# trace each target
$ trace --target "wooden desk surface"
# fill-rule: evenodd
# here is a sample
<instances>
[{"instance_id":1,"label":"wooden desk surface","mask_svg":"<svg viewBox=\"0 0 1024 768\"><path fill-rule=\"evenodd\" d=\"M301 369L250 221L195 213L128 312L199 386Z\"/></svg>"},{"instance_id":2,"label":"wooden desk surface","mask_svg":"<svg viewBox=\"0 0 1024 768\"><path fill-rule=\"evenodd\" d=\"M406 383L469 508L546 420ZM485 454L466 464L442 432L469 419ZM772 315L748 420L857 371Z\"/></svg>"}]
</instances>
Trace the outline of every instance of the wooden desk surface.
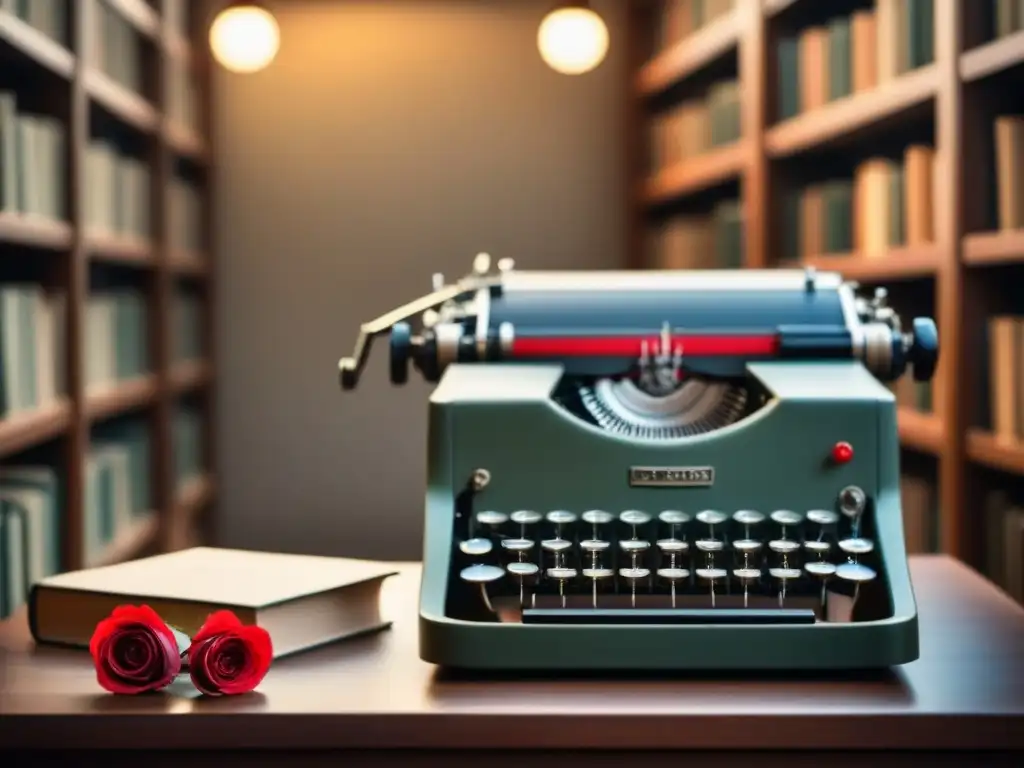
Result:
<instances>
[{"instance_id":1,"label":"wooden desk surface","mask_svg":"<svg viewBox=\"0 0 1024 768\"><path fill-rule=\"evenodd\" d=\"M0 630L0 744L12 748L102 748L423 749L793 749L1024 749L1024 610L974 572L947 557L913 557L912 572L919 605L922 659L895 671L868 675L818 677L742 676L567 677L562 675L481 679L447 675L417 658L418 565L402 565L400 575L388 581L382 599L385 613L396 621L393 630L278 662L255 695L212 700L159 694L118 698L99 690L86 652L33 647L22 620Z\"/></svg>"}]
</instances>

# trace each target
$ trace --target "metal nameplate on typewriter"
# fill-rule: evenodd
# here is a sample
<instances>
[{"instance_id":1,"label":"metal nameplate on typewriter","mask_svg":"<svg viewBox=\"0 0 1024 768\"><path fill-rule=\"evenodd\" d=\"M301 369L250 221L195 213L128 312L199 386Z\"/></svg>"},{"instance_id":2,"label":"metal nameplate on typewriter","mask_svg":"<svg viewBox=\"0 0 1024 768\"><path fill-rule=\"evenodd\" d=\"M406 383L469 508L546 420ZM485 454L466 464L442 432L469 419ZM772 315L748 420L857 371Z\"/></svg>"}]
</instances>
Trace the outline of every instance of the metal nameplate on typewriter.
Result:
<instances>
[{"instance_id":1,"label":"metal nameplate on typewriter","mask_svg":"<svg viewBox=\"0 0 1024 768\"><path fill-rule=\"evenodd\" d=\"M715 468L710 466L676 467L633 466L629 470L629 485L635 487L709 487L714 485L715 479Z\"/></svg>"},{"instance_id":2,"label":"metal nameplate on typewriter","mask_svg":"<svg viewBox=\"0 0 1024 768\"><path fill-rule=\"evenodd\" d=\"M419 608L420 658L434 664L471 669L563 670L646 669L860 669L908 663L918 657L918 625L902 530L896 398L885 386L911 371L917 381L931 380L938 357L937 331L931 318L913 318L907 328L881 289L864 298L837 273L780 270L581 272L524 272L480 254L471 273L450 285L436 275L434 292L362 325L353 355L339 362L340 385L355 388L374 337L388 335L391 382L405 383L411 367L439 387L431 394L422 582Z\"/></svg>"}]
</instances>

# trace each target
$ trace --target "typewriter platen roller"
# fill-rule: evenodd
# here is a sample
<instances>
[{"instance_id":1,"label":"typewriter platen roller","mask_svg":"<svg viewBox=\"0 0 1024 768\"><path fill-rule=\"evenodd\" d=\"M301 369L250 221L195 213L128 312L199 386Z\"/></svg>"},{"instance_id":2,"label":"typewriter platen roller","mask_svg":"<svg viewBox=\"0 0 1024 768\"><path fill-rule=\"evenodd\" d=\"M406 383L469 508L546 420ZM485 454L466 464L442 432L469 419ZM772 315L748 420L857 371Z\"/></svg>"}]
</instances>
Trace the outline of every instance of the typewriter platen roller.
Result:
<instances>
[{"instance_id":1,"label":"typewriter platen roller","mask_svg":"<svg viewBox=\"0 0 1024 768\"><path fill-rule=\"evenodd\" d=\"M522 272L480 256L471 274L449 286L437 276L433 293L363 326L354 356L339 363L342 389L355 388L374 336L390 335L390 380L405 382L410 364L436 386L430 399L423 580L420 599L420 653L425 660L454 668L589 669L866 668L903 664L918 658L917 614L906 560L899 492L899 449L894 398L884 384L908 373L921 381L933 376L938 356L937 332L930 318L916 318L906 330L881 291L866 299L837 274L810 271Z\"/></svg>"}]
</instances>

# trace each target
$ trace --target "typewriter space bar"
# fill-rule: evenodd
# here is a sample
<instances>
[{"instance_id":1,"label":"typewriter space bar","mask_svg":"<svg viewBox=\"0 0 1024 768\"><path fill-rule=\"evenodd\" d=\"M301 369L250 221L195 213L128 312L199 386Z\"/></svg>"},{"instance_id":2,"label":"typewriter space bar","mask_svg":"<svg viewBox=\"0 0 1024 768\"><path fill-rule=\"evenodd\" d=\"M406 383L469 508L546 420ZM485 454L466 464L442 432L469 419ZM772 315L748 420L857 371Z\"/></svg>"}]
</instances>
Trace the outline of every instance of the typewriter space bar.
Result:
<instances>
[{"instance_id":1,"label":"typewriter space bar","mask_svg":"<svg viewBox=\"0 0 1024 768\"><path fill-rule=\"evenodd\" d=\"M707 624L727 625L815 624L815 611L808 609L650 609L527 608L522 611L522 623L527 624L657 624L686 625Z\"/></svg>"}]
</instances>

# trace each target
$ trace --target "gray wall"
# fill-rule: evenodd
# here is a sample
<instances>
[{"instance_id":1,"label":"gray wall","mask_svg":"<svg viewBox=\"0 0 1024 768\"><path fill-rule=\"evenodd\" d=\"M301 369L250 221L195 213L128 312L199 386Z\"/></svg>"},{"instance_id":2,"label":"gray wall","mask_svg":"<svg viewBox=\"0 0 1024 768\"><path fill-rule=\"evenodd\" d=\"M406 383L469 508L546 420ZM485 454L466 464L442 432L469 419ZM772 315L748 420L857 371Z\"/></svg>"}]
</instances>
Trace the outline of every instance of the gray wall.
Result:
<instances>
[{"instance_id":1,"label":"gray wall","mask_svg":"<svg viewBox=\"0 0 1024 768\"><path fill-rule=\"evenodd\" d=\"M603 66L585 77L564 77L547 69L536 52L536 30L550 0L388 0L376 2L277 2L271 6L282 28L282 49L273 66L253 76L220 74L215 82L220 313L217 321L220 497L216 540L227 546L374 558L418 559L420 552L428 386L416 380L401 390L386 380L386 354L376 354L359 390L342 395L336 383L336 362L350 351L360 323L429 291L431 273L462 274L478 251L515 259L522 268L601 268L622 264L625 226L622 121L625 61L620 46L623 2L609 0L595 5L609 23L613 48Z\"/></svg>"}]
</instances>

